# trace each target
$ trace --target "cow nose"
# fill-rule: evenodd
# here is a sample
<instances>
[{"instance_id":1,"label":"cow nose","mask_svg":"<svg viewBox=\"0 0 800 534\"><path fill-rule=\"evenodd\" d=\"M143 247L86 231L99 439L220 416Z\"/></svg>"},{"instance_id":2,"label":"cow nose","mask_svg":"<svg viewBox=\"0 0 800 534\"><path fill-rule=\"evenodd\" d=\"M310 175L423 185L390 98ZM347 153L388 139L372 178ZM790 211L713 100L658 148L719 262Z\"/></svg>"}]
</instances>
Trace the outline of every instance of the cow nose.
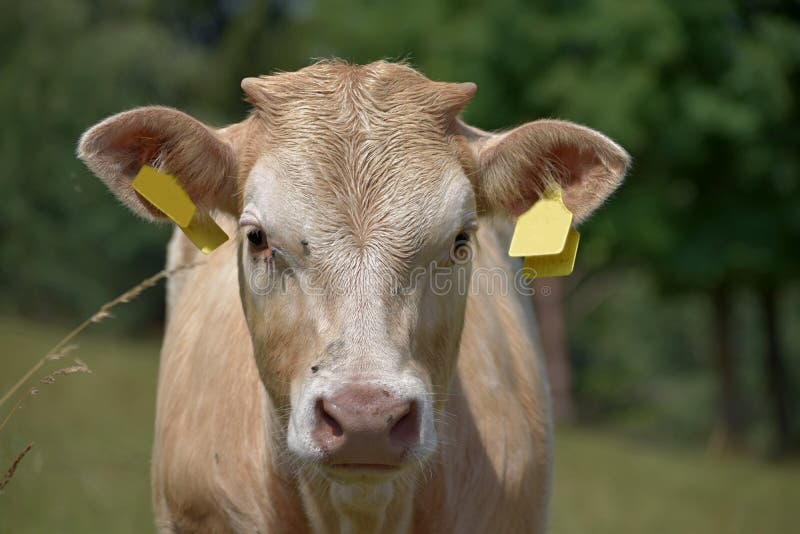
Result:
<instances>
[{"instance_id":1,"label":"cow nose","mask_svg":"<svg viewBox=\"0 0 800 534\"><path fill-rule=\"evenodd\" d=\"M318 399L316 403L316 422L313 438L326 453L327 462L333 466L350 467L368 466L375 467L393 467L402 464L406 453L419 439L418 411L416 402L402 399L379 387L352 385L331 396Z\"/></svg>"}]
</instances>

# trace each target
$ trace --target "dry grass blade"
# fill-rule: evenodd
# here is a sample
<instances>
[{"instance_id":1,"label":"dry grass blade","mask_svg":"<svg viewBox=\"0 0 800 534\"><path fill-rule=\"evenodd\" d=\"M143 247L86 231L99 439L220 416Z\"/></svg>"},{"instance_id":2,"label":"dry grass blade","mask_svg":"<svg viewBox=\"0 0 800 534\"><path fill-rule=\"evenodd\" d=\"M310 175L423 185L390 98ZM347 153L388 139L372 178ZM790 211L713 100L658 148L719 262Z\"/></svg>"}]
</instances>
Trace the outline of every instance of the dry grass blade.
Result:
<instances>
[{"instance_id":1,"label":"dry grass blade","mask_svg":"<svg viewBox=\"0 0 800 534\"><path fill-rule=\"evenodd\" d=\"M98 311L71 331L27 371L0 399L0 407L10 400L42 367L47 362L61 359L77 347L67 344L91 324L100 322L106 318L111 317L110 310L120 304L127 303L139 296L142 292L153 286L162 279L170 276L178 272L194 268L203 262L199 262L182 266L171 270L163 270L153 276L149 277L111 301L102 305ZM79 359L75 359L75 365L65 367L56 370L41 378L39 384L51 384L55 382L57 377L78 373L92 373L87 365ZM29 396L34 396L38 394L38 389L34 387L27 391L27 395L21 395L16 401L0 423L0 430L2 430L14 414L22 405L23 400ZM17 457L0 482L0 491L5 487L13 476L21 460L31 449L33 443L30 443Z\"/></svg>"},{"instance_id":2,"label":"dry grass blade","mask_svg":"<svg viewBox=\"0 0 800 534\"><path fill-rule=\"evenodd\" d=\"M9 483L22 459L26 456L31 449L34 443L29 443L18 455L3 477L2 481L0 481L0 492Z\"/></svg>"},{"instance_id":3,"label":"dry grass blade","mask_svg":"<svg viewBox=\"0 0 800 534\"><path fill-rule=\"evenodd\" d=\"M86 373L91 374L92 372L84 362L78 359L75 359L76 365L63 368L56 370L49 374L41 378L39 382L42 384L50 384L55 383L56 377L78 373Z\"/></svg>"},{"instance_id":4,"label":"dry grass blade","mask_svg":"<svg viewBox=\"0 0 800 534\"><path fill-rule=\"evenodd\" d=\"M56 370L45 376L39 380L39 384L54 384L57 376L61 376L78 373L87 373L91 374L92 372L84 362L79 359L75 359L75 365ZM2 430L17 410L21 408L22 403L26 396L20 396L6 416L0 423L0 430ZM39 394L39 389L35 387L28 391L28 396L35 396ZM55 359L51 357L50 359Z\"/></svg>"},{"instance_id":5,"label":"dry grass blade","mask_svg":"<svg viewBox=\"0 0 800 534\"><path fill-rule=\"evenodd\" d=\"M147 289L153 286L161 280L179 272L194 268L204 262L200 262L185 265L171 270L163 270L153 276L149 277L111 301L102 305L98 311L75 328L60 341L41 359L28 370L0 399L0 407L10 400L47 361L60 358L69 349L68 345L74 338L91 324L100 322L110 316L110 310L118 305L130 302ZM16 405L12 412L16 409Z\"/></svg>"},{"instance_id":6,"label":"dry grass blade","mask_svg":"<svg viewBox=\"0 0 800 534\"><path fill-rule=\"evenodd\" d=\"M59 352L52 353L48 356L48 360L58 360L63 358L71 352L78 348L78 345L70 345L65 347Z\"/></svg>"},{"instance_id":7,"label":"dry grass blade","mask_svg":"<svg viewBox=\"0 0 800 534\"><path fill-rule=\"evenodd\" d=\"M25 397L21 395L14 404L10 411L6 415L0 423L0 430L2 430L14 414L20 408ZM36 395L39 391L35 389L31 389L29 393L31 395Z\"/></svg>"}]
</instances>

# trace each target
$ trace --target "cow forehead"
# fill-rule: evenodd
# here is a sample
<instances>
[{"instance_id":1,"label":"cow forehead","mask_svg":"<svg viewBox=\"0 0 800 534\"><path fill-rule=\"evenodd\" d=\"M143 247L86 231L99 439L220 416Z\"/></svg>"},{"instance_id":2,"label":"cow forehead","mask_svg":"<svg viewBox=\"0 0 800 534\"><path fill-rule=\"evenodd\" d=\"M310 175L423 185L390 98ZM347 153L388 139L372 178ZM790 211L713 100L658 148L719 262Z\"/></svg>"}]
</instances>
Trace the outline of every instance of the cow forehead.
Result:
<instances>
[{"instance_id":1,"label":"cow forehead","mask_svg":"<svg viewBox=\"0 0 800 534\"><path fill-rule=\"evenodd\" d=\"M446 246L474 209L474 192L459 158L459 150L445 130L454 110L465 102L463 93L447 84L431 81L407 66L380 62L364 66L352 66L336 62L318 64L296 72L261 78L248 91L248 100L256 106L249 120L256 124L246 152L252 158L241 183L243 209L261 220L265 228L279 240L295 242L310 241L312 252L325 251L325 258L339 263L330 271L352 272L352 265L374 265L396 271L413 264L425 247Z\"/></svg>"},{"instance_id":2,"label":"cow forehead","mask_svg":"<svg viewBox=\"0 0 800 534\"><path fill-rule=\"evenodd\" d=\"M359 169L352 165L340 166L305 160L315 156L309 153L276 151L263 155L251 171L244 189L244 211L258 219L267 231L280 241L295 243L308 242L313 253L310 258L366 265L372 263L385 267L411 266L412 260L427 249L446 246L455 234L475 217L474 194L470 183L458 163L445 158L424 163L425 157L412 158L398 157L407 163L385 170Z\"/></svg>"}]
</instances>

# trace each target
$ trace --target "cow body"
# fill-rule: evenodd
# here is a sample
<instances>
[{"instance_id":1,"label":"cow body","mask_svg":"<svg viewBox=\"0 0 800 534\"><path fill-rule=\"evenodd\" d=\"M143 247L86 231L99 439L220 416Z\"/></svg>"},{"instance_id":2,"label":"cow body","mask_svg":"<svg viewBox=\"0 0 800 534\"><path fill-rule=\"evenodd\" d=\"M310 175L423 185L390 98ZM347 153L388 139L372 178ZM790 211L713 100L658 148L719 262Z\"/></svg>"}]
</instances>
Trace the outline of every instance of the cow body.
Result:
<instances>
[{"instance_id":1,"label":"cow body","mask_svg":"<svg viewBox=\"0 0 800 534\"><path fill-rule=\"evenodd\" d=\"M526 211L547 190L560 189L576 223L582 221L618 186L629 162L626 152L600 133L565 121L535 121L498 135L464 125L458 114L475 93L476 85L433 82L407 66L381 62L359 67L332 60L296 72L243 80L242 86L254 109L244 121L216 130L177 110L152 106L109 117L83 134L78 154L129 209L150 220L165 216L133 190L130 180L145 163L172 175L198 206L196 217L213 216L233 239L205 258L178 232L168 249L168 267L194 266L175 274L168 284L168 317L160 371L152 475L157 525L163 532L245 532L278 533L545 532L551 472L551 428L547 388L535 346L529 298L520 294L519 273L506 253L510 219Z\"/></svg>"}]
</instances>

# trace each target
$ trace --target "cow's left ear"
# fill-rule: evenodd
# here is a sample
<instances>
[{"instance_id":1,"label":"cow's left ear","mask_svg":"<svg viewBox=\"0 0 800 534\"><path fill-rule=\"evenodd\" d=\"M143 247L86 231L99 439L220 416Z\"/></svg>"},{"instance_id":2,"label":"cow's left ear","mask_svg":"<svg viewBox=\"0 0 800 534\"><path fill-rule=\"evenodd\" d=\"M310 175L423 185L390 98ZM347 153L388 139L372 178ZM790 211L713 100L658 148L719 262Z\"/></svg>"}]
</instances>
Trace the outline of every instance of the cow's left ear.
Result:
<instances>
[{"instance_id":1,"label":"cow's left ear","mask_svg":"<svg viewBox=\"0 0 800 534\"><path fill-rule=\"evenodd\" d=\"M584 220L620 185L630 163L630 158L626 151L610 139L597 131L569 122L557 120L540 120L531 122L505 133L495 134L484 132L460 123L460 132L466 139L474 157L477 169L476 184L479 207L486 213L506 213L517 217L533 206L550 182L562 187L564 201L578 222Z\"/></svg>"}]
</instances>

